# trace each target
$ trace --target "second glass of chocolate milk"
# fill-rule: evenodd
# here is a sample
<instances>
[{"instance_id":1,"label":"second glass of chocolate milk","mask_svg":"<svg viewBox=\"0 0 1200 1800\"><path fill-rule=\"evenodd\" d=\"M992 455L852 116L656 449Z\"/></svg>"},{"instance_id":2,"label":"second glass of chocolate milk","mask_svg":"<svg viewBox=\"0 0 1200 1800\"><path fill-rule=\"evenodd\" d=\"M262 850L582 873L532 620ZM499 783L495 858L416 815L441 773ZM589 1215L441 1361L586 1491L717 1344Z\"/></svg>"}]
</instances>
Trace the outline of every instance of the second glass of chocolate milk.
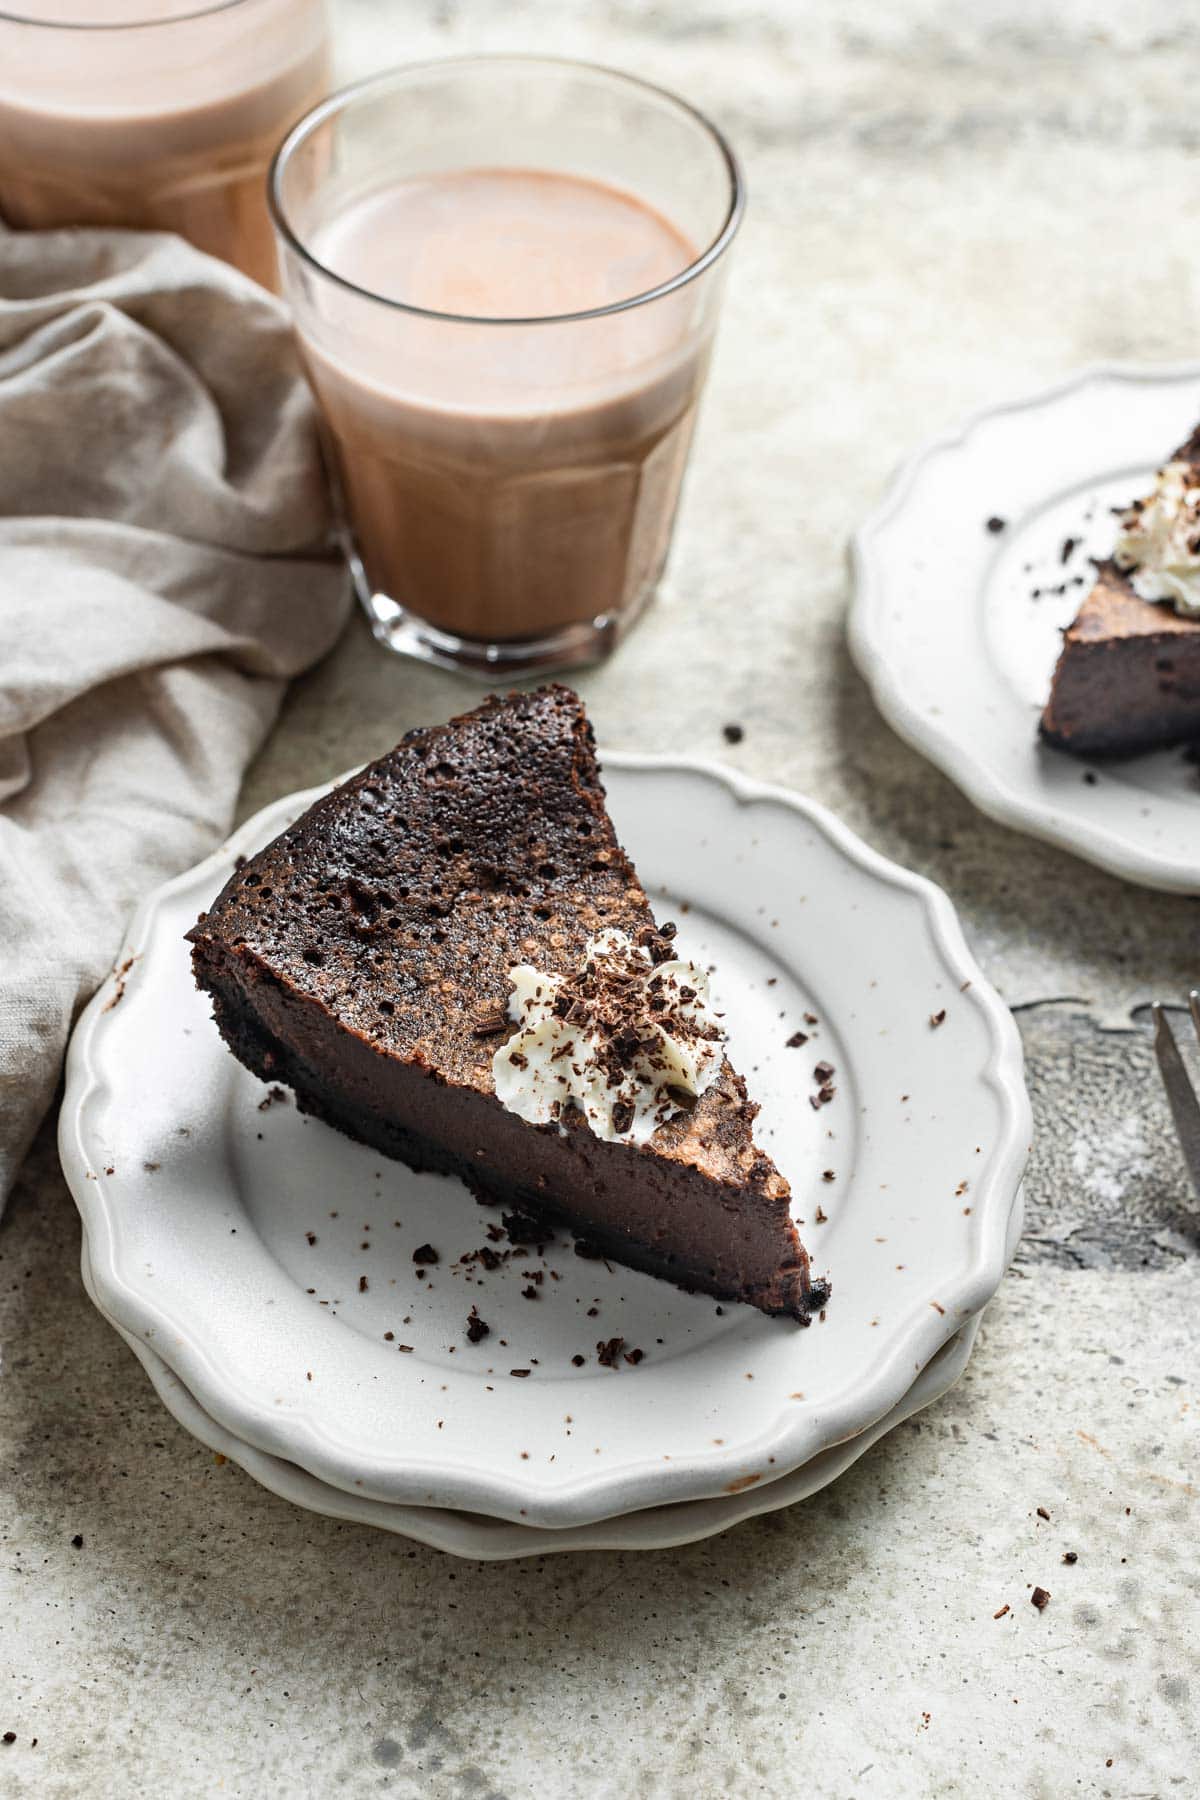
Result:
<instances>
[{"instance_id":1,"label":"second glass of chocolate milk","mask_svg":"<svg viewBox=\"0 0 1200 1800\"><path fill-rule=\"evenodd\" d=\"M265 194L268 164L283 135L329 90L330 60L325 0L18 0L0 10L0 219L17 228L109 225L175 231L271 288L277 285L274 239Z\"/></svg>"},{"instance_id":2,"label":"second glass of chocolate milk","mask_svg":"<svg viewBox=\"0 0 1200 1800\"><path fill-rule=\"evenodd\" d=\"M352 574L377 638L402 653L492 677L583 663L606 655L651 597L664 566L743 189L736 161L718 131L673 96L615 72L537 58L485 57L397 70L335 96L297 125L277 156L270 185L283 274L345 509Z\"/></svg>"}]
</instances>

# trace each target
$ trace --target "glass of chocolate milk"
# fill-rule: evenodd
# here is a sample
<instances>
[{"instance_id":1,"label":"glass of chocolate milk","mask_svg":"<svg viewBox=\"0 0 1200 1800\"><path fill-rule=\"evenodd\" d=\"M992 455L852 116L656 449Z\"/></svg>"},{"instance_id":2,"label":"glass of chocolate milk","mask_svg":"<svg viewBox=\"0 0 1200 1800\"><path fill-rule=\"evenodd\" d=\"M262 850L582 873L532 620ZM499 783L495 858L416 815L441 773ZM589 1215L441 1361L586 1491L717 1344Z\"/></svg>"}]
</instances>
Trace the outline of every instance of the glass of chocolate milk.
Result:
<instances>
[{"instance_id":1,"label":"glass of chocolate milk","mask_svg":"<svg viewBox=\"0 0 1200 1800\"><path fill-rule=\"evenodd\" d=\"M484 57L399 69L333 96L293 129L274 162L270 191L284 279L342 498L353 578L378 639L398 652L494 678L595 661L609 652L651 598L664 565L744 188L734 155L712 124L674 96L616 72L543 58Z\"/></svg>"},{"instance_id":2,"label":"glass of chocolate milk","mask_svg":"<svg viewBox=\"0 0 1200 1800\"><path fill-rule=\"evenodd\" d=\"M18 0L11 6L0 0L0 218L15 227L110 225L173 230L272 288L278 285L274 240L265 194L269 160L288 128L328 92L331 69L325 0Z\"/></svg>"}]
</instances>

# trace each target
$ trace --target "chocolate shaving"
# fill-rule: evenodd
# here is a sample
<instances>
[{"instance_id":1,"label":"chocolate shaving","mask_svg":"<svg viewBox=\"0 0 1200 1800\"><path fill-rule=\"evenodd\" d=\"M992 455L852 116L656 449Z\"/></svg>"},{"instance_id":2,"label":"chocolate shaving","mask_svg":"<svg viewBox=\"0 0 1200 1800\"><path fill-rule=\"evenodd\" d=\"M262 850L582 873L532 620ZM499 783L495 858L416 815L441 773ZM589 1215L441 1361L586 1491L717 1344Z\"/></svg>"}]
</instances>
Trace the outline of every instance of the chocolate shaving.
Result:
<instances>
[{"instance_id":1,"label":"chocolate shaving","mask_svg":"<svg viewBox=\"0 0 1200 1800\"><path fill-rule=\"evenodd\" d=\"M476 1013L473 1024L473 1032L476 1037L487 1037L497 1035L505 1030L510 1023L506 1010L497 1005L480 1008Z\"/></svg>"},{"instance_id":2,"label":"chocolate shaving","mask_svg":"<svg viewBox=\"0 0 1200 1800\"><path fill-rule=\"evenodd\" d=\"M597 1357L602 1366L613 1368L617 1367L619 1359L624 1347L624 1339L618 1335L606 1341L599 1341L596 1347Z\"/></svg>"}]
</instances>

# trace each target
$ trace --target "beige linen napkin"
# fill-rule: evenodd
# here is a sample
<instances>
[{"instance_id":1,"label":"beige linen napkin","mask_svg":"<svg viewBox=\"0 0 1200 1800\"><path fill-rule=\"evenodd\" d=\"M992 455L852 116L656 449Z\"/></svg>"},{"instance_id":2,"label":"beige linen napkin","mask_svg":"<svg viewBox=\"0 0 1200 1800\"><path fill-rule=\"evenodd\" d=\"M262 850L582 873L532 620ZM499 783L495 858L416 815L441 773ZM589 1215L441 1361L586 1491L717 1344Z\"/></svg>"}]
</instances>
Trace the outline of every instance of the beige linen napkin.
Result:
<instances>
[{"instance_id":1,"label":"beige linen napkin","mask_svg":"<svg viewBox=\"0 0 1200 1800\"><path fill-rule=\"evenodd\" d=\"M28 1143L52 1097L73 1016L110 967L137 897L209 850L228 830L243 770L273 721L286 681L330 649L347 614L347 577L330 547L329 514L310 402L295 363L283 308L248 280L169 235L115 231L9 232L0 224L0 1208Z\"/></svg>"}]
</instances>

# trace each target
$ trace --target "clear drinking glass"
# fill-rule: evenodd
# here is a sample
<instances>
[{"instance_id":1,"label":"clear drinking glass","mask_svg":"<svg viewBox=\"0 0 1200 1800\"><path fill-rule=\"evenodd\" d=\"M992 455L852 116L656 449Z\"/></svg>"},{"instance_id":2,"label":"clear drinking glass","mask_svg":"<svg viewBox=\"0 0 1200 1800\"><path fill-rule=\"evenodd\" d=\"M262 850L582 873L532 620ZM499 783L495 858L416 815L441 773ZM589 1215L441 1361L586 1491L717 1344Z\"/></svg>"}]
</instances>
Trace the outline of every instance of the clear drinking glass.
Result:
<instances>
[{"instance_id":1,"label":"clear drinking glass","mask_svg":"<svg viewBox=\"0 0 1200 1800\"><path fill-rule=\"evenodd\" d=\"M379 641L410 656L491 676L585 663L606 655L650 599L663 568L744 190L736 158L718 130L682 100L629 76L581 64L526 57L480 57L398 69L334 95L295 127L276 157L269 183L283 278L341 492L355 585Z\"/></svg>"},{"instance_id":2,"label":"clear drinking glass","mask_svg":"<svg viewBox=\"0 0 1200 1800\"><path fill-rule=\"evenodd\" d=\"M0 218L17 227L112 225L173 230L272 288L278 284L273 235L265 199L266 169L282 137L330 88L330 56L326 0L90 0L0 0Z\"/></svg>"}]
</instances>

